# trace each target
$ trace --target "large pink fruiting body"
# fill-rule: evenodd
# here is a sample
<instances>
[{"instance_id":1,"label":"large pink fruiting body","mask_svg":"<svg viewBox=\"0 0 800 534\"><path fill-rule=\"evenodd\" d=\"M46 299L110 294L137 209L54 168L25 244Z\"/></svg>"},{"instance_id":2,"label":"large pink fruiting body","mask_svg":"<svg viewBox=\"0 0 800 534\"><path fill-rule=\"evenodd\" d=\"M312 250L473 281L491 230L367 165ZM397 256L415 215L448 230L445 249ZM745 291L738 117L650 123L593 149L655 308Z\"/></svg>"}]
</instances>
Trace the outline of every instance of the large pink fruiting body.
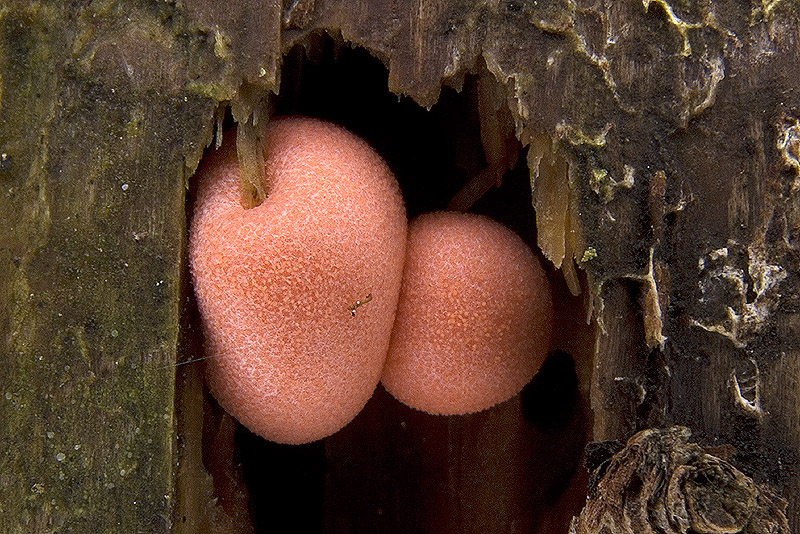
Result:
<instances>
[{"instance_id":1,"label":"large pink fruiting body","mask_svg":"<svg viewBox=\"0 0 800 534\"><path fill-rule=\"evenodd\" d=\"M330 435L349 422L370 398L380 376L388 349L402 275L406 235L406 215L398 185L384 161L364 141L337 126L322 121L303 118L286 118L269 123L265 144L267 200L249 211L241 206L237 159L232 147L222 147L199 172L200 182L190 239L190 260L195 290L203 322L207 352L207 375L211 390L222 406L256 434L281 443L305 443Z\"/></svg>"},{"instance_id":2,"label":"large pink fruiting body","mask_svg":"<svg viewBox=\"0 0 800 534\"><path fill-rule=\"evenodd\" d=\"M404 274L390 350L382 380L387 390L408 406L434 414L452 415L480 411L512 397L533 377L547 354L552 326L552 300L548 280L539 262L527 245L508 228L486 217L461 213L437 212L420 216L410 223Z\"/></svg>"}]
</instances>

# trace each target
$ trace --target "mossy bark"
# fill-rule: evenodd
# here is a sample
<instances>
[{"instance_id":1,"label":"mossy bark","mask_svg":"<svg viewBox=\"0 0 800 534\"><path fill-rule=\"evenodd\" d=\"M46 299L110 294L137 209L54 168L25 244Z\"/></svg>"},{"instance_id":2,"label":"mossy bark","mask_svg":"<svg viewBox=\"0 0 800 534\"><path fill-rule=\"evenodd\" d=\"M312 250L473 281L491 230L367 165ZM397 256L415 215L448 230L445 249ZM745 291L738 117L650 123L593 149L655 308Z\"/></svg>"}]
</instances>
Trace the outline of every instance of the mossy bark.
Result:
<instances>
[{"instance_id":1,"label":"mossy bark","mask_svg":"<svg viewBox=\"0 0 800 534\"><path fill-rule=\"evenodd\" d=\"M103 13L54 3L0 7L0 150L3 162L0 171L0 289L0 328L4 351L0 363L0 424L3 436L0 451L0 529L4 532L168 532L172 523L174 455L174 382L184 255L186 181L209 139L216 100L184 90L189 42L177 43L155 14L135 10L135 21L128 21L109 4Z\"/></svg>"}]
</instances>

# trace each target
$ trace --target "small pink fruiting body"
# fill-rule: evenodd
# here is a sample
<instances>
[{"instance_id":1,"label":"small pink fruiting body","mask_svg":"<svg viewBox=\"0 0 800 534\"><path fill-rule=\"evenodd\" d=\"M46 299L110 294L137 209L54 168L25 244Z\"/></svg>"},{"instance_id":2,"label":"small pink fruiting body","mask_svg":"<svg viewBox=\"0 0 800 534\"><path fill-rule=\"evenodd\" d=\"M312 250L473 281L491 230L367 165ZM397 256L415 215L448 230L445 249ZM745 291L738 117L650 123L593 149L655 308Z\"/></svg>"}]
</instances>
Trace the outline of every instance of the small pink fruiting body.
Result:
<instances>
[{"instance_id":1,"label":"small pink fruiting body","mask_svg":"<svg viewBox=\"0 0 800 534\"><path fill-rule=\"evenodd\" d=\"M434 414L452 415L480 411L512 397L534 376L547 354L552 327L553 308L549 283L541 265L527 245L513 232L499 223L479 215L445 212L436 212L417 217L410 225L401 293L390 349L382 381L387 390L398 399L411 407Z\"/></svg>"},{"instance_id":2,"label":"small pink fruiting body","mask_svg":"<svg viewBox=\"0 0 800 534\"><path fill-rule=\"evenodd\" d=\"M305 443L330 435L349 422L369 399L380 377L389 344L405 258L406 215L399 187L383 159L362 140L336 125L313 119L287 118L271 121L265 139L266 186L268 196L262 204L246 211L240 204L238 165L233 146L223 145L198 172L200 182L190 238L190 261L196 295L203 322L207 352L207 375L211 390L222 406L252 431L268 439L284 443Z\"/></svg>"}]
</instances>

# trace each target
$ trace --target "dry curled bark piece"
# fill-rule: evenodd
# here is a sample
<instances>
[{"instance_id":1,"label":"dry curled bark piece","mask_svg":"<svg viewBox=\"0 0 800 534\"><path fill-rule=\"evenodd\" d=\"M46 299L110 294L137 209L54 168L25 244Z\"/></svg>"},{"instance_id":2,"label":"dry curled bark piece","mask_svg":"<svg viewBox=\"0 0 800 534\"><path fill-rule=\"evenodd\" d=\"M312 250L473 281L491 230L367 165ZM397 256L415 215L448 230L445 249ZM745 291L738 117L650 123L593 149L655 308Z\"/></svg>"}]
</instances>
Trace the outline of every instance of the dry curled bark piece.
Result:
<instances>
[{"instance_id":1,"label":"dry curled bark piece","mask_svg":"<svg viewBox=\"0 0 800 534\"><path fill-rule=\"evenodd\" d=\"M635 434L624 447L607 461L596 461L586 505L570 526L570 534L648 534L652 533L681 534L790 534L789 525L785 513L787 502L766 486L758 484L724 460L707 453L701 446L687 441L691 433L686 427L675 426L665 430L649 429Z\"/></svg>"}]
</instances>

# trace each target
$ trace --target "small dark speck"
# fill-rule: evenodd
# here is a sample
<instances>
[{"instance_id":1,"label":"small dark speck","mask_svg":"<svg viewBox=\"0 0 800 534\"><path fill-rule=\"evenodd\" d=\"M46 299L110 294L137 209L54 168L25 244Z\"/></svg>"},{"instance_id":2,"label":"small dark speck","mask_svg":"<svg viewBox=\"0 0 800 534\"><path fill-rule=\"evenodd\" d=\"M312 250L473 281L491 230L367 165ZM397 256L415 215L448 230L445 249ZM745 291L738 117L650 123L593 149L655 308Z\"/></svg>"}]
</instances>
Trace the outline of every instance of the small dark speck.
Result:
<instances>
[{"instance_id":1,"label":"small dark speck","mask_svg":"<svg viewBox=\"0 0 800 534\"><path fill-rule=\"evenodd\" d=\"M515 14L519 14L522 10L522 4L514 1L511 1L506 4L506 10L508 13Z\"/></svg>"},{"instance_id":2,"label":"small dark speck","mask_svg":"<svg viewBox=\"0 0 800 534\"><path fill-rule=\"evenodd\" d=\"M97 330L99 326L97 321L94 317L90 317L84 324L84 325L87 330L88 331L93 332Z\"/></svg>"}]
</instances>

